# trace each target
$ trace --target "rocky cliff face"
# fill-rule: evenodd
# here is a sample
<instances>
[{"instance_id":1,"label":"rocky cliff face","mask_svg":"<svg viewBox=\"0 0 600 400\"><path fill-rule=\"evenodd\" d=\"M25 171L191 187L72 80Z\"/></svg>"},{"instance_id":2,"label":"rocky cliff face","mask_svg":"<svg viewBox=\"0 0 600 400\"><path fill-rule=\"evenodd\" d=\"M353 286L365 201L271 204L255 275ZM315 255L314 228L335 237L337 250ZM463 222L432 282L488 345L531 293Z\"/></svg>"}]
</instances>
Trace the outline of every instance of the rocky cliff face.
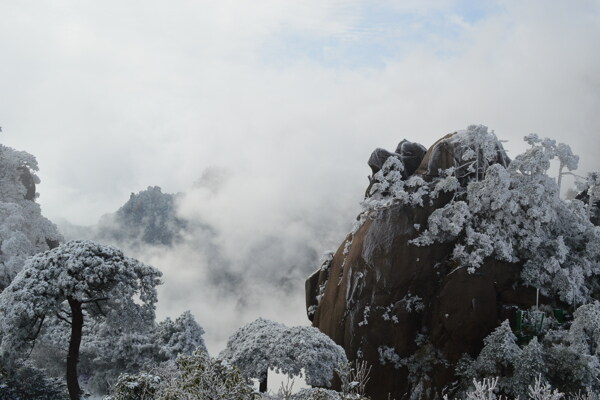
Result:
<instances>
[{"instance_id":1,"label":"rocky cliff face","mask_svg":"<svg viewBox=\"0 0 600 400\"><path fill-rule=\"evenodd\" d=\"M25 200L35 201L36 197L36 181L34 175L30 172L28 168L24 167L19 167L18 170L20 173L20 180L22 184L26 190L26 192L24 196Z\"/></svg>"},{"instance_id":2,"label":"rocky cliff face","mask_svg":"<svg viewBox=\"0 0 600 400\"><path fill-rule=\"evenodd\" d=\"M418 167L404 168L401 153L376 149L368 163L374 171L366 203L371 204L359 218L356 227L335 253L325 257L322 267L306 280L306 297L308 314L313 324L344 348L350 360L366 360L372 366L371 379L366 390L373 399L404 398L420 395L424 398L434 398L455 381L455 365L464 352L476 357L483 346L483 339L518 307L526 308L536 303L536 290L518 286L520 265L488 260L474 273L469 273L463 268L457 268L451 257L454 243L440 243L427 246L417 246L411 243L426 227L431 213L448 203L453 192L431 194L437 178L449 168L455 168L454 173L460 180L479 173L479 165L460 171L465 150L450 134L439 140L426 152L413 152L419 159ZM499 143L492 150L492 163L508 165L509 161ZM391 199L392 185L405 185L402 195ZM398 148L418 149L422 146L403 141ZM384 164L392 156L402 161L394 168ZM380 170L388 177L398 176L397 180L382 184ZM378 195L380 201L371 200Z\"/></svg>"}]
</instances>

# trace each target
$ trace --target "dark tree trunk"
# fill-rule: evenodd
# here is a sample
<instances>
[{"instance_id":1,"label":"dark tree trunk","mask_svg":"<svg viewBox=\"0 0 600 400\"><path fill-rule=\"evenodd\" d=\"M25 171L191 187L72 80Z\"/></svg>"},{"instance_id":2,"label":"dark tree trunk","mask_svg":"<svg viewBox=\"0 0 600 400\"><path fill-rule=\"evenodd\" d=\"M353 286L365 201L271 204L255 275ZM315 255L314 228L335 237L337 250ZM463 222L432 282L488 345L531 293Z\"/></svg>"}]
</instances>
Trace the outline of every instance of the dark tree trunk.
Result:
<instances>
[{"instance_id":1,"label":"dark tree trunk","mask_svg":"<svg viewBox=\"0 0 600 400\"><path fill-rule=\"evenodd\" d=\"M70 297L67 297L69 303L72 315L71 328L71 334L67 358L67 384L69 395L71 400L80 400L80 387L78 381L77 365L78 361L82 334L83 321L82 304L81 302Z\"/></svg>"},{"instance_id":2,"label":"dark tree trunk","mask_svg":"<svg viewBox=\"0 0 600 400\"><path fill-rule=\"evenodd\" d=\"M259 392L262 393L266 393L267 389L267 383L268 371L267 371L262 378L261 380L260 378L259 388Z\"/></svg>"}]
</instances>

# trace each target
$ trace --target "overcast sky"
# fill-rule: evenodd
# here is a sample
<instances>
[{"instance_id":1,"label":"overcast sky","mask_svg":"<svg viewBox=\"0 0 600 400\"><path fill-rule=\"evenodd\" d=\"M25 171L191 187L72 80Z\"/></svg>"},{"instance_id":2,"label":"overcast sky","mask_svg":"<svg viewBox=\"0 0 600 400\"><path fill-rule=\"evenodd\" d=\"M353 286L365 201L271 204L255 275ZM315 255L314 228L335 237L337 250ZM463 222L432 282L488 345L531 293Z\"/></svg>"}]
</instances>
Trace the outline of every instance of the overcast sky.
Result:
<instances>
[{"instance_id":1,"label":"overcast sky","mask_svg":"<svg viewBox=\"0 0 600 400\"><path fill-rule=\"evenodd\" d=\"M566 141L582 156L582 168L598 167L597 155L600 148L600 1L363 1L357 0L251 1L49 1L0 1L0 123L3 127L2 143L37 155L41 170L40 203L49 218L64 217L76 223L95 223L100 215L121 205L130 193L155 184L170 192L187 190L207 166L226 166L252 176L287 175L296 184L286 188L304 196L316 191L341 192L343 199L365 185L365 162L374 146L392 148L403 137L429 145L439 136L472 123L484 123L510 142L507 147L518 151L522 135L532 132Z\"/></svg>"},{"instance_id":2,"label":"overcast sky","mask_svg":"<svg viewBox=\"0 0 600 400\"><path fill-rule=\"evenodd\" d=\"M116 210L133 193L157 184L166 192L188 191L208 167L223 168L232 179L218 202L203 195L188 198L182 211L186 215L201 214L228 234L223 237L231 248L242 246L257 233L281 235L281 221L307 221L314 226L326 214L333 234L322 250L342 241L344 228L352 223L367 182L367 160L374 147L394 148L403 137L429 146L442 135L478 122L488 126L504 139L512 157L524 148L521 137L532 132L568 143L582 159L580 173L600 167L600 0L559 1L297 0L142 1L24 1L0 1L0 119L2 143L34 154L39 160L42 183L38 188L44 215L54 220L64 218L76 224L94 224L102 214ZM298 242L309 232L286 222L285 233Z\"/></svg>"}]
</instances>

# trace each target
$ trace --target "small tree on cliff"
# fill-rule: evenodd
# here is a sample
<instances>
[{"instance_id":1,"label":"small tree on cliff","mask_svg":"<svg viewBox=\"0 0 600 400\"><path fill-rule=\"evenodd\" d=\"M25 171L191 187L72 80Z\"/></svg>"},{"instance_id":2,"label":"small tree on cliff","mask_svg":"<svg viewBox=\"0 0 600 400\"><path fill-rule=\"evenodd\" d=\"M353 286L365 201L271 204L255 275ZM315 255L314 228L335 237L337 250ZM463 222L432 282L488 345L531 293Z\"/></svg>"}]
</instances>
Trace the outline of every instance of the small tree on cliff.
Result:
<instances>
[{"instance_id":1,"label":"small tree on cliff","mask_svg":"<svg viewBox=\"0 0 600 400\"><path fill-rule=\"evenodd\" d=\"M455 173L458 178L462 178L469 177L477 181L482 179L487 169L492 163L497 162L503 153L501 143L497 138L493 131L488 131L488 127L483 125L469 125L466 131L462 131L453 138L457 142L455 158Z\"/></svg>"},{"instance_id":2,"label":"small tree on cliff","mask_svg":"<svg viewBox=\"0 0 600 400\"><path fill-rule=\"evenodd\" d=\"M573 153L569 145L562 143L556 143L556 141L548 138L541 139L538 135L532 133L523 138L531 147L527 152L533 156L532 161L537 162L544 171L548 169L550 165L550 160L557 158L559 162L559 168L557 180L558 189L560 193L562 182L563 175L573 175L571 171L578 169L579 157ZM565 167L570 171L568 172L564 171Z\"/></svg>"},{"instance_id":3,"label":"small tree on cliff","mask_svg":"<svg viewBox=\"0 0 600 400\"><path fill-rule=\"evenodd\" d=\"M265 392L267 388L267 376L269 368L289 376L301 376L303 368L306 375L306 381L309 385L318 386L330 386L334 371L339 365L347 363L347 359L343 349L316 328L303 326L289 328L279 323L260 318L242 327L229 338L227 347L219 356L238 367L246 377L260 379L260 392Z\"/></svg>"},{"instance_id":4,"label":"small tree on cliff","mask_svg":"<svg viewBox=\"0 0 600 400\"><path fill-rule=\"evenodd\" d=\"M484 346L475 362L476 370L484 376L507 376L507 371L512 369L517 358L522 351L516 343L517 339L513 333L507 319L503 323L484 339Z\"/></svg>"},{"instance_id":5,"label":"small tree on cliff","mask_svg":"<svg viewBox=\"0 0 600 400\"><path fill-rule=\"evenodd\" d=\"M71 399L78 400L80 396L77 370L84 318L115 318L119 315L137 315L150 321L154 319L155 303L157 299L156 289L161 275L159 271L136 260L124 256L122 252L114 247L101 245L88 241L71 241L56 248L37 255L27 260L25 266L0 296L0 310L3 317L0 321L1 345L2 356L6 359L13 357L34 344L47 319L58 319L66 321L71 327L67 359L67 385Z\"/></svg>"},{"instance_id":6,"label":"small tree on cliff","mask_svg":"<svg viewBox=\"0 0 600 400\"><path fill-rule=\"evenodd\" d=\"M513 376L510 383L512 392L515 396L522 395L528 392L529 385L537 379L542 379L544 382L548 380L547 375L547 367L544 358L544 350L542 346L538 341L537 337L533 337L529 343L523 347L521 352L515 361Z\"/></svg>"},{"instance_id":7,"label":"small tree on cliff","mask_svg":"<svg viewBox=\"0 0 600 400\"><path fill-rule=\"evenodd\" d=\"M508 320L506 320L484 339L484 346L476 359L472 361L464 359L461 374L464 380L464 383L468 385L472 383L474 379L481 379L512 376L514 371L516 362L521 356L523 352L516 343L517 339L513 333L509 324ZM514 395L509 380L503 378L499 383L498 387L502 392Z\"/></svg>"}]
</instances>

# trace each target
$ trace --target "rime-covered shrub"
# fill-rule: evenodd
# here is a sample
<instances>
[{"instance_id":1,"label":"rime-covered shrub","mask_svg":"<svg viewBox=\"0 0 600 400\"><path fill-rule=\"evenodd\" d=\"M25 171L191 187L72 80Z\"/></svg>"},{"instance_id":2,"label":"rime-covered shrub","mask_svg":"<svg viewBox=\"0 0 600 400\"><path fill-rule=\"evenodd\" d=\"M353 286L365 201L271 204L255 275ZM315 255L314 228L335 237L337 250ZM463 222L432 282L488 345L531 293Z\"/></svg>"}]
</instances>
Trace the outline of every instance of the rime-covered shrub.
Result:
<instances>
[{"instance_id":1,"label":"rime-covered shrub","mask_svg":"<svg viewBox=\"0 0 600 400\"><path fill-rule=\"evenodd\" d=\"M545 336L544 341L545 348L544 357L548 371L549 379L554 386L565 392L575 392L589 388L595 391L600 391L600 357L599 347L600 319L600 303L596 301L579 307L574 314L574 318L568 330L563 329L551 331Z\"/></svg>"},{"instance_id":2,"label":"rime-covered shrub","mask_svg":"<svg viewBox=\"0 0 600 400\"><path fill-rule=\"evenodd\" d=\"M302 389L297 393L291 396L290 400L344 400L344 397L338 392L331 390L319 388L310 388L306 389Z\"/></svg>"},{"instance_id":3,"label":"rime-covered shrub","mask_svg":"<svg viewBox=\"0 0 600 400\"><path fill-rule=\"evenodd\" d=\"M489 131L487 126L482 125L469 125L465 131L460 131L451 137L449 141L453 144L454 168L455 175L462 183L471 180L479 181L485 174L488 168L493 164L499 164L507 167L508 161L501 143L498 139L493 131ZM431 158L430 164L434 162L436 156L434 153ZM439 171L427 171L431 174Z\"/></svg>"},{"instance_id":4,"label":"rime-covered shrub","mask_svg":"<svg viewBox=\"0 0 600 400\"><path fill-rule=\"evenodd\" d=\"M152 369L152 373L127 374L121 375L113 390L111 396L107 396L105 400L207 400L252 400L259 397L253 390L251 383L240 372L237 368L222 360L211 358L204 349L198 349L191 354L179 356L175 362L164 363L161 367Z\"/></svg>"},{"instance_id":5,"label":"rime-covered shrub","mask_svg":"<svg viewBox=\"0 0 600 400\"><path fill-rule=\"evenodd\" d=\"M535 336L528 344L523 347L521 353L515 358L513 376L510 383L512 393L517 395L527 393L529 386L538 378L544 381L548 381L548 369L544 357L544 349Z\"/></svg>"},{"instance_id":6,"label":"rime-covered shrub","mask_svg":"<svg viewBox=\"0 0 600 400\"><path fill-rule=\"evenodd\" d=\"M517 344L517 339L510 327L508 320L504 322L484 339L484 347L475 360L464 359L459 363L458 374L462 376L464 387L469 386L473 381L483 382L490 379L494 379L494 388L501 393L514 397L522 397L526 394L528 387L538 376L546 371L542 348L535 338L526 346L522 350Z\"/></svg>"},{"instance_id":7,"label":"rime-covered shrub","mask_svg":"<svg viewBox=\"0 0 600 400\"><path fill-rule=\"evenodd\" d=\"M394 203L409 204L415 206L423 206L423 197L428 193L429 189L426 183L420 176L414 175L405 180L403 177L404 166L401 160L395 157L389 157L383 165L382 169L373 176L372 185L367 197L362 204L365 211L369 211L388 206Z\"/></svg>"},{"instance_id":8,"label":"rime-covered shrub","mask_svg":"<svg viewBox=\"0 0 600 400\"><path fill-rule=\"evenodd\" d=\"M119 375L125 372L132 374L148 369L165 362L173 361L180 355L190 355L197 349L206 350L203 338L204 330L199 326L190 312L186 311L174 321L168 318L158 323L137 318L135 313L119 316L106 321L92 322L88 328L87 333L88 340L83 344L81 349L82 359L80 366L81 373L89 377L86 384L89 389L95 392L106 393L109 387L113 385Z\"/></svg>"},{"instance_id":9,"label":"rime-covered shrub","mask_svg":"<svg viewBox=\"0 0 600 400\"><path fill-rule=\"evenodd\" d=\"M69 398L64 380L48 376L45 371L34 366L29 362L20 362L12 364L9 368L0 368L0 399L13 400L66 400Z\"/></svg>"},{"instance_id":10,"label":"rime-covered shrub","mask_svg":"<svg viewBox=\"0 0 600 400\"><path fill-rule=\"evenodd\" d=\"M388 196L395 198L401 198L401 196L404 191L404 183L403 176L404 166L401 160L396 157L389 157L384 163L380 171L374 174L372 181L371 191L368 194L376 199L381 199Z\"/></svg>"},{"instance_id":11,"label":"rime-covered shrub","mask_svg":"<svg viewBox=\"0 0 600 400\"><path fill-rule=\"evenodd\" d=\"M507 320L484 339L484 346L477 358L473 360L466 356L457 364L457 375L461 377L463 390L474 380L498 378L496 388L500 393L513 397L525 397L532 382L538 379L565 393L571 394L588 391L600 392L600 353L599 349L600 339L600 302L595 302L581 306L575 311L573 320L570 325L556 326L555 328L538 332L540 340L536 336L520 348L517 344Z\"/></svg>"},{"instance_id":12,"label":"rime-covered shrub","mask_svg":"<svg viewBox=\"0 0 600 400\"><path fill-rule=\"evenodd\" d=\"M474 364L475 371L482 377L504 376L511 375L516 361L522 351L516 343L517 338L513 333L507 319L503 323L484 339L484 346Z\"/></svg>"},{"instance_id":13,"label":"rime-covered shrub","mask_svg":"<svg viewBox=\"0 0 600 400\"><path fill-rule=\"evenodd\" d=\"M302 326L289 328L282 324L260 318L242 327L229 338L226 349L220 354L221 358L239 367L243 374L249 378L265 380L269 369L291 376L300 376L304 370L306 381L309 385L320 386L329 386L333 377L335 368L341 363L347 362L344 350L324 334L315 328Z\"/></svg>"},{"instance_id":14,"label":"rime-covered shrub","mask_svg":"<svg viewBox=\"0 0 600 400\"><path fill-rule=\"evenodd\" d=\"M158 346L158 358L165 360L172 360L181 355L188 355L197 349L207 350L202 336L204 332L203 328L196 322L190 311L186 311L174 321L168 318L157 324L152 333L152 342Z\"/></svg>"},{"instance_id":15,"label":"rime-covered shrub","mask_svg":"<svg viewBox=\"0 0 600 400\"><path fill-rule=\"evenodd\" d=\"M188 356L180 356L177 360L177 375L167 382L156 397L161 400L191 400L195 399L202 400L206 399L217 400L252 400L258 397L254 392L248 381L237 368L222 360L211 358L204 350L199 350Z\"/></svg>"},{"instance_id":16,"label":"rime-covered shrub","mask_svg":"<svg viewBox=\"0 0 600 400\"><path fill-rule=\"evenodd\" d=\"M107 397L106 400L155 400L161 388L161 378L158 376L146 373L141 373L137 375L124 374L120 376L114 388L112 396Z\"/></svg>"}]
</instances>

